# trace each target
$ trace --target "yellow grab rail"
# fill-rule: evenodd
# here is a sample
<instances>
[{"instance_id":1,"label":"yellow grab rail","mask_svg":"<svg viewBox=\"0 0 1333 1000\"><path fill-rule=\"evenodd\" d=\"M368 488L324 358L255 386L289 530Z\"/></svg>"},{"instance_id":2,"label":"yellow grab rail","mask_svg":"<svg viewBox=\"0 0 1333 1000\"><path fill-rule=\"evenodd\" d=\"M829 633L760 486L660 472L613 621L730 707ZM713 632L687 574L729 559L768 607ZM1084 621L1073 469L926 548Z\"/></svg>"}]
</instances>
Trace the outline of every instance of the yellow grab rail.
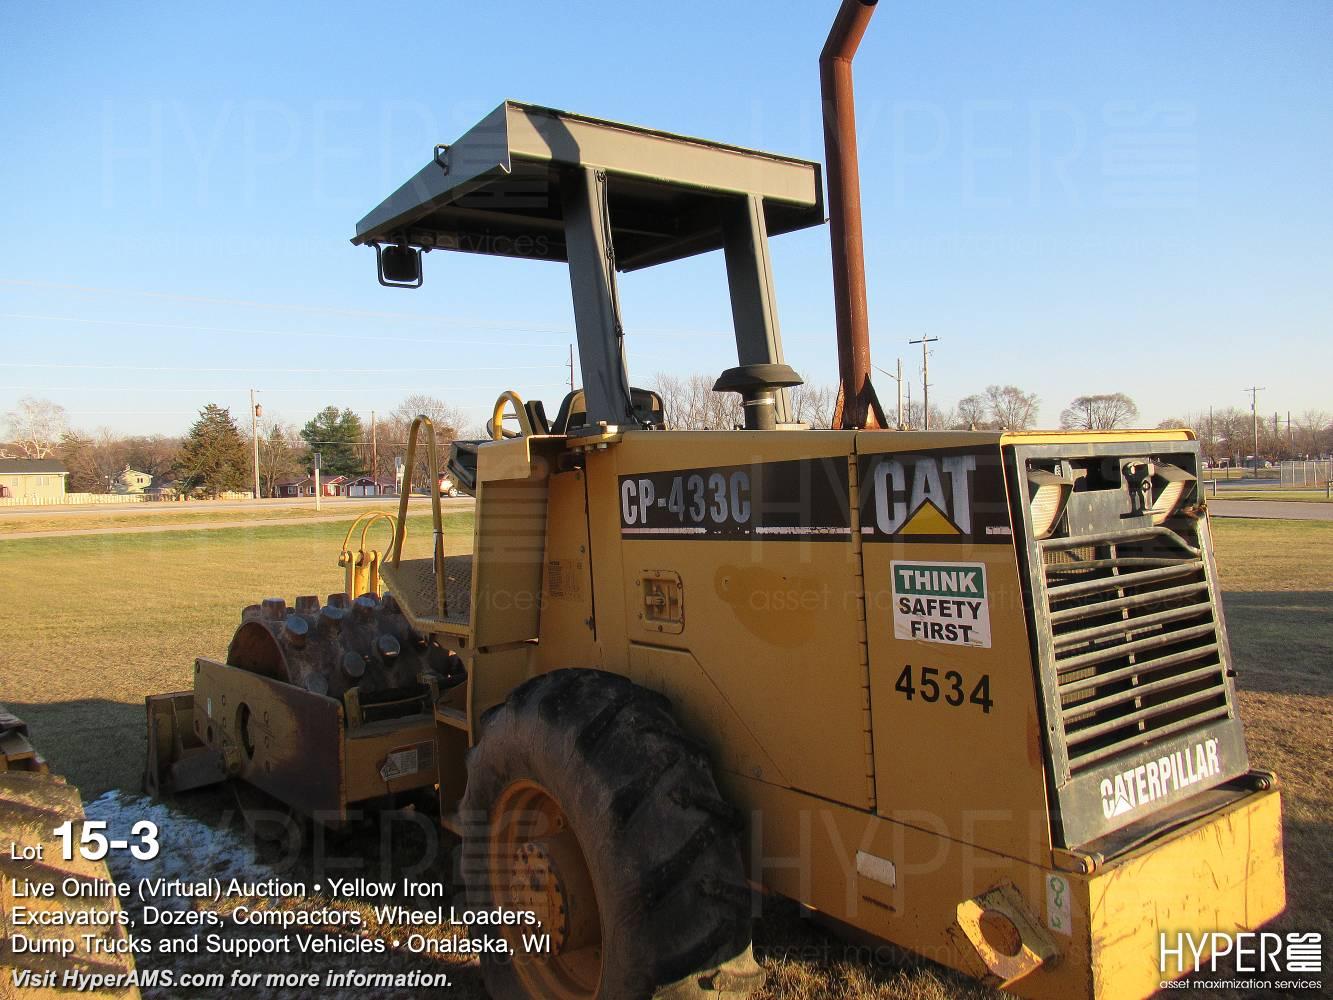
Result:
<instances>
[{"instance_id":1,"label":"yellow grab rail","mask_svg":"<svg viewBox=\"0 0 1333 1000\"><path fill-rule=\"evenodd\" d=\"M414 471L418 433L423 426L428 429L427 453L433 526L433 561L438 611L440 618L447 615L447 604L441 504L440 499L438 453L435 429L432 420L424 415L419 415L412 421L408 441L398 516L395 529L392 551L394 568L399 566L405 533L412 478Z\"/></svg>"},{"instance_id":2,"label":"yellow grab rail","mask_svg":"<svg viewBox=\"0 0 1333 1000\"><path fill-rule=\"evenodd\" d=\"M506 402L512 404L520 428L519 435L532 436L534 431L530 420L521 398L511 390L505 390L498 398L494 406L491 424L491 435L493 440L501 440L505 435L503 428L503 421Z\"/></svg>"},{"instance_id":3,"label":"yellow grab rail","mask_svg":"<svg viewBox=\"0 0 1333 1000\"><path fill-rule=\"evenodd\" d=\"M381 520L387 522L390 532L390 548L397 530L395 516L382 511L371 511L359 515L348 528L339 554L338 565L345 569L345 590L352 598L367 593L379 594L379 569L381 558L378 550L366 550L368 531ZM361 529L359 548L354 554L350 548L350 540L359 525Z\"/></svg>"}]
</instances>

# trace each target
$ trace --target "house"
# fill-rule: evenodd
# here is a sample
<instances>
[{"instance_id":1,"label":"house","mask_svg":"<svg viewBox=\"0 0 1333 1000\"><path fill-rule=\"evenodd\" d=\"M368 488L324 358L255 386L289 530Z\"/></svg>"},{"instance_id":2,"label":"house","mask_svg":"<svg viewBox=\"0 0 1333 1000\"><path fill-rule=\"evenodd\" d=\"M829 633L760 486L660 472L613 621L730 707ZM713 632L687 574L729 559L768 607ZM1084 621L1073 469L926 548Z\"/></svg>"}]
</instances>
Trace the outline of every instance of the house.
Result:
<instances>
[{"instance_id":1,"label":"house","mask_svg":"<svg viewBox=\"0 0 1333 1000\"><path fill-rule=\"evenodd\" d=\"M350 480L345 484L344 495L350 497L392 496L397 494L396 486L392 480L378 481L370 476L361 476Z\"/></svg>"},{"instance_id":2,"label":"house","mask_svg":"<svg viewBox=\"0 0 1333 1000\"><path fill-rule=\"evenodd\" d=\"M349 476L340 475L321 481L321 491L322 495L331 497L344 495L345 488L349 482Z\"/></svg>"},{"instance_id":3,"label":"house","mask_svg":"<svg viewBox=\"0 0 1333 1000\"><path fill-rule=\"evenodd\" d=\"M127 464L117 480L114 487L116 492L120 494L144 494L151 486L154 478L149 474L131 469Z\"/></svg>"},{"instance_id":4,"label":"house","mask_svg":"<svg viewBox=\"0 0 1333 1000\"><path fill-rule=\"evenodd\" d=\"M0 498L28 499L35 502L48 498L59 498L65 495L68 472L62 462L52 459L17 459L5 458L0 460Z\"/></svg>"},{"instance_id":5,"label":"house","mask_svg":"<svg viewBox=\"0 0 1333 1000\"><path fill-rule=\"evenodd\" d=\"M309 476L304 478L280 481L274 485L274 497L311 497L315 496L314 480Z\"/></svg>"}]
</instances>

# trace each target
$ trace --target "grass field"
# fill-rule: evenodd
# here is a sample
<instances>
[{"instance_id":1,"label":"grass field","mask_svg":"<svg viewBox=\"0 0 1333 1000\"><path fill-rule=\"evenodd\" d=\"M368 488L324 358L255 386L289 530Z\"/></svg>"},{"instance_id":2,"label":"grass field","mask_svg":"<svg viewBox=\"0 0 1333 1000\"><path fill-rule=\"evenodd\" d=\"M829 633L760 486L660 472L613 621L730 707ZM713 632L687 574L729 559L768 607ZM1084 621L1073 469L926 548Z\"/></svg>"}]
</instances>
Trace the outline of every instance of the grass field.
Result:
<instances>
[{"instance_id":1,"label":"grass field","mask_svg":"<svg viewBox=\"0 0 1333 1000\"><path fill-rule=\"evenodd\" d=\"M137 790L143 763L143 698L146 693L187 688L195 655L223 656L242 607L270 595L328 594L343 589L334 558L347 522L0 541L6 571L0 578L0 601L9 610L0 621L0 699L30 723L38 746L90 798L110 789ZM1280 928L1321 931L1330 940L1328 857L1333 856L1333 726L1333 530L1324 523L1231 519L1214 522L1217 550L1253 765L1278 770L1284 787L1289 903ZM769 997L929 1000L993 995L926 963L900 957L867 963L860 952L825 935L788 905L767 903L755 941L769 968ZM470 545L471 512L448 515L446 546L455 553ZM415 515L408 531L414 547L428 545L428 517ZM465 967L456 997L480 996L474 974Z\"/></svg>"},{"instance_id":2,"label":"grass field","mask_svg":"<svg viewBox=\"0 0 1333 1000\"><path fill-rule=\"evenodd\" d=\"M325 501L317 512L313 500L303 504L262 503L247 508L221 507L205 502L187 504L173 503L135 504L122 507L79 507L35 509L20 516L13 513L14 508L0 508L0 538L11 532L40 532L97 530L164 526L231 523L242 524L262 520L343 519L348 522L360 513L375 510L397 514L398 502L331 499ZM429 510L427 497L412 497L412 511Z\"/></svg>"}]
</instances>

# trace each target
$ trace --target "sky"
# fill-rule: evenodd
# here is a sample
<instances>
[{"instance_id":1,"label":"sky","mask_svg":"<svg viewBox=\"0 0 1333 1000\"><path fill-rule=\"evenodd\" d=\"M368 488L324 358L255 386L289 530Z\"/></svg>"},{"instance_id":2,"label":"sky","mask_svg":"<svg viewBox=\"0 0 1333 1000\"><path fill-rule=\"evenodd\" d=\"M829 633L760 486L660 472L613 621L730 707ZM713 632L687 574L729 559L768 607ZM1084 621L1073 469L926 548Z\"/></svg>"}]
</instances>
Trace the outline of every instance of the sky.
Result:
<instances>
[{"instance_id":1,"label":"sky","mask_svg":"<svg viewBox=\"0 0 1333 1000\"><path fill-rule=\"evenodd\" d=\"M481 422L501 389L559 404L573 326L566 269L555 263L432 253L420 291L385 290L374 280L372 251L349 244L356 222L446 144L506 98L822 161L817 57L837 2L404 3L0 3L0 219L0 414L28 395L57 401L78 428L179 435L210 400L243 419L254 387L268 416L299 425L326 404L384 413L412 392L439 396ZM1038 393L1045 426L1077 394L1123 391L1138 401L1144 425L1211 405L1249 407L1245 387L1258 384L1260 413L1330 409L1333 309L1333 4L1320 0L1285 3L881 3L855 63L873 361L891 371L898 357L919 399L920 353L908 340L938 336L930 361L932 402L950 403L995 382ZM714 253L621 277L632 382L649 385L656 372L715 375L736 363L722 259ZM786 358L810 383L836 379L827 227L773 238L772 254ZM876 385L891 407L893 382L881 374Z\"/></svg>"}]
</instances>

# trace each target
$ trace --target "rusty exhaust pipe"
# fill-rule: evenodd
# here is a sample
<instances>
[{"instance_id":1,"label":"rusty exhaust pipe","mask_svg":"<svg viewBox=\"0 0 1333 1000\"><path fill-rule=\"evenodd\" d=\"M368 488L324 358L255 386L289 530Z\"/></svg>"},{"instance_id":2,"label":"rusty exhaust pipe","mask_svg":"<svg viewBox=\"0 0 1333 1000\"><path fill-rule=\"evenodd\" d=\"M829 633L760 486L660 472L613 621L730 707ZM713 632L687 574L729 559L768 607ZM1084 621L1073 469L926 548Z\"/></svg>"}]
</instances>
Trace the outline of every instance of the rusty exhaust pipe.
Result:
<instances>
[{"instance_id":1,"label":"rusty exhaust pipe","mask_svg":"<svg viewBox=\"0 0 1333 1000\"><path fill-rule=\"evenodd\" d=\"M877 0L843 0L820 56L820 71L826 158L836 322L840 377L840 419L834 423L844 429L885 426L882 412L870 381L870 354L858 162L851 62L873 13Z\"/></svg>"}]
</instances>

